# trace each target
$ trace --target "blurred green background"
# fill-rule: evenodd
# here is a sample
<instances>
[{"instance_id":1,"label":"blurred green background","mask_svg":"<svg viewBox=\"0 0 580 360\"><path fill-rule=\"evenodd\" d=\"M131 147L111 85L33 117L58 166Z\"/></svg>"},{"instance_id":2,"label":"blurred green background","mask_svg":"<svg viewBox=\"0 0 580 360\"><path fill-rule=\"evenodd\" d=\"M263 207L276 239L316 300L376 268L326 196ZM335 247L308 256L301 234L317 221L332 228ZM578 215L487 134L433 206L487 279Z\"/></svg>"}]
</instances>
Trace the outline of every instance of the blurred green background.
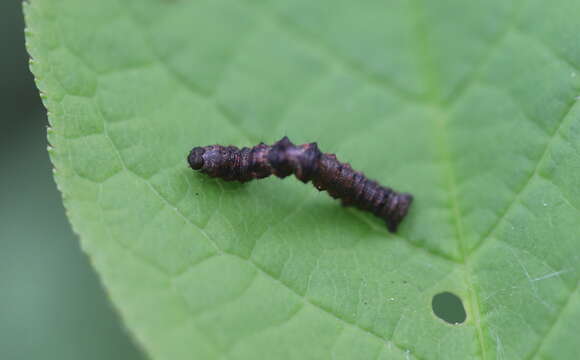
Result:
<instances>
[{"instance_id":1,"label":"blurred green background","mask_svg":"<svg viewBox=\"0 0 580 360\"><path fill-rule=\"evenodd\" d=\"M24 27L21 2L17 0L2 0L0 4L0 101L2 113L0 123L0 360L56 359L60 360L125 359L143 359L120 322L86 256L81 252L78 240L72 232L65 215L60 196L52 179L51 166L46 149L46 114L28 68L28 57L24 45Z\"/></svg>"}]
</instances>

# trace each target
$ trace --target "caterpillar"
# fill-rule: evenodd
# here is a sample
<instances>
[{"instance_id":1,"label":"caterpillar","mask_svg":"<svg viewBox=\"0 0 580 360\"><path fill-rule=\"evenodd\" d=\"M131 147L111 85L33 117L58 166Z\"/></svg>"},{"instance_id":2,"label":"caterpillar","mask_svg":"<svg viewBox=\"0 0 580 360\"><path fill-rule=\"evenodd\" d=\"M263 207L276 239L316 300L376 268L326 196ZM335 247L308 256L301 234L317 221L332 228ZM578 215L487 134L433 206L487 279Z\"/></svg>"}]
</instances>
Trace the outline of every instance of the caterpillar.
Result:
<instances>
[{"instance_id":1,"label":"caterpillar","mask_svg":"<svg viewBox=\"0 0 580 360\"><path fill-rule=\"evenodd\" d=\"M213 145L193 148L187 158L190 167L207 175L229 181L245 182L274 175L281 178L294 174L296 178L305 183L311 182L320 191L326 190L332 197L340 200L343 206L353 206L364 211L367 211L384 220L389 231L394 233L406 215L414 197L407 193L399 193L388 187L382 186L375 181L368 179L363 173L353 170L349 164L338 161L335 155L321 152L316 142L295 146L286 136L282 139L270 146L262 143L250 148L246 147L240 148L232 146Z\"/></svg>"}]
</instances>

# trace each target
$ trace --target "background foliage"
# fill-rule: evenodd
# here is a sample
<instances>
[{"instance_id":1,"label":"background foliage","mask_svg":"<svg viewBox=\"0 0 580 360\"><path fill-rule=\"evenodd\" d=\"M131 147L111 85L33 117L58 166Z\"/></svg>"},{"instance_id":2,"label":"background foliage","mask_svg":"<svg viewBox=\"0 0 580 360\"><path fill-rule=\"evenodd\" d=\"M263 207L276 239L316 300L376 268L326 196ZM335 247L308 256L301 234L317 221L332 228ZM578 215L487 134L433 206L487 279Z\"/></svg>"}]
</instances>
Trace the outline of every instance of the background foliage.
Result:
<instances>
[{"instance_id":1,"label":"background foliage","mask_svg":"<svg viewBox=\"0 0 580 360\"><path fill-rule=\"evenodd\" d=\"M101 359L122 360L141 359L106 298L105 294L71 230L65 217L61 199L55 186L46 149L46 116L28 67L28 55L25 51L22 5L19 1L0 1L0 107L2 114L0 121L0 357L4 360L24 360L37 359L56 360Z\"/></svg>"},{"instance_id":2,"label":"background foliage","mask_svg":"<svg viewBox=\"0 0 580 360\"><path fill-rule=\"evenodd\" d=\"M27 6L29 47L38 84L51 115L50 152L71 221L130 329L153 358L302 358L573 358L579 349L573 335L580 330L578 283L580 166L578 106L580 49L577 45L579 3L569 0L559 0L547 7L544 1L360 1L101 1L88 4L70 0L44 0ZM297 182L270 179L242 186L211 180L191 172L183 159L192 145L215 143L246 145L276 139L285 133L297 142L317 140L320 146L393 187L415 193L417 201L398 235L389 235L381 223L365 214L340 208L334 201ZM447 291L461 297L467 314L465 322L453 326L436 317L431 306L434 295Z\"/></svg>"}]
</instances>

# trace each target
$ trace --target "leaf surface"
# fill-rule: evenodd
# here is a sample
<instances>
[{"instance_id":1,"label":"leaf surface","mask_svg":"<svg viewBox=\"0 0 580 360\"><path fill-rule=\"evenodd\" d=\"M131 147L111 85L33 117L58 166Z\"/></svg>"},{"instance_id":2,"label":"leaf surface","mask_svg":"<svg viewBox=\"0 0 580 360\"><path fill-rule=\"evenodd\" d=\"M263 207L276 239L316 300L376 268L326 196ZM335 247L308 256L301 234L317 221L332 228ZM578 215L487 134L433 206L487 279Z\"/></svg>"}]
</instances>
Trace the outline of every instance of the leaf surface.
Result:
<instances>
[{"instance_id":1,"label":"leaf surface","mask_svg":"<svg viewBox=\"0 0 580 360\"><path fill-rule=\"evenodd\" d=\"M127 325L153 359L354 359L575 358L579 349L575 334L580 333L580 234L580 89L579 2L572 0L556 0L548 6L541 0L468 2L463 1L237 0L104 0L88 2L69 0L34 0L26 6L28 48L33 59L32 68L49 112L51 156L70 220ZM193 174L184 160L192 146L215 144L246 146L277 140L285 134L297 143L313 141L382 183L415 194L416 201L397 235L389 234L382 223L370 215L338 206L336 201L295 180L266 179L241 186ZM433 313L432 298L445 291L461 298L468 318L461 324L448 324Z\"/></svg>"}]
</instances>

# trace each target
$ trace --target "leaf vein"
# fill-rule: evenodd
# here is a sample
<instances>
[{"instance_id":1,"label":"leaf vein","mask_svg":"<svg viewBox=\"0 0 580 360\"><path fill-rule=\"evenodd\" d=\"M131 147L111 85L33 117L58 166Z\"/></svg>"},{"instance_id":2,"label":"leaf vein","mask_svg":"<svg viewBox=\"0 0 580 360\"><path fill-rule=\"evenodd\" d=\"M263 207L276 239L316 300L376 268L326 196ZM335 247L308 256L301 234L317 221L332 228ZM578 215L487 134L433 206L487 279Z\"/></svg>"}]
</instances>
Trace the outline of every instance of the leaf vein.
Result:
<instances>
[{"instance_id":1,"label":"leaf vein","mask_svg":"<svg viewBox=\"0 0 580 360\"><path fill-rule=\"evenodd\" d=\"M573 100L560 118L558 123L547 142L542 153L538 159L535 167L526 180L522 184L520 188L516 193L512 201L504 209L504 210L495 222L483 236L481 236L477 244L471 249L467 255L471 257L483 246L485 242L493 236L501 224L512 210L517 203L521 201L521 196L529 186L531 183L533 178L539 173L541 166L545 160L548 153L558 135L565 123L567 118L571 118L569 116L578 101Z\"/></svg>"}]
</instances>

